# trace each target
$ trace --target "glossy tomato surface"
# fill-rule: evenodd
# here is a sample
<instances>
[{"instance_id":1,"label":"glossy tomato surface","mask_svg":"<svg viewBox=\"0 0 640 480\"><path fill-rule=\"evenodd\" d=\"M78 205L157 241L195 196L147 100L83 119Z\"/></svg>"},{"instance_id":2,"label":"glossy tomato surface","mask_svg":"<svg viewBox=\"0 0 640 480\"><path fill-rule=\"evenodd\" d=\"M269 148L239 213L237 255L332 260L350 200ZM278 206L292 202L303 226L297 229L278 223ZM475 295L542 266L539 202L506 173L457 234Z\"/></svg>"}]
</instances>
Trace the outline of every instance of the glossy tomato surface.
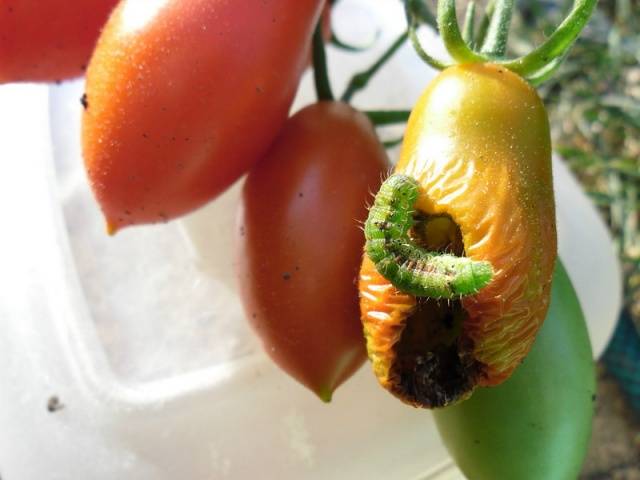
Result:
<instances>
[{"instance_id":1,"label":"glossy tomato surface","mask_svg":"<svg viewBox=\"0 0 640 480\"><path fill-rule=\"evenodd\" d=\"M41 81L48 82L62 80L82 75L86 68L100 32L112 9L117 4L117 0L0 0L0 83L26 81Z\"/></svg>"},{"instance_id":2,"label":"glossy tomato surface","mask_svg":"<svg viewBox=\"0 0 640 480\"><path fill-rule=\"evenodd\" d=\"M266 351L279 366L326 401L330 399L332 392L362 364L366 357L362 327L360 323L356 280L364 242L361 226L367 214L366 206L388 169L386 155L367 117L342 103L322 102L305 108L289 120L268 154L250 173L244 188L239 219L237 264L240 290L248 319L263 342Z\"/></svg>"},{"instance_id":3,"label":"glossy tomato surface","mask_svg":"<svg viewBox=\"0 0 640 480\"><path fill-rule=\"evenodd\" d=\"M253 1L205 0L124 0L115 10L101 36L87 72L86 107L83 119L83 153L90 182L112 232L128 225L165 221L193 210L213 198L249 169L266 151L285 120L307 58L312 34L324 2L320 0L275 0Z\"/></svg>"}]
</instances>

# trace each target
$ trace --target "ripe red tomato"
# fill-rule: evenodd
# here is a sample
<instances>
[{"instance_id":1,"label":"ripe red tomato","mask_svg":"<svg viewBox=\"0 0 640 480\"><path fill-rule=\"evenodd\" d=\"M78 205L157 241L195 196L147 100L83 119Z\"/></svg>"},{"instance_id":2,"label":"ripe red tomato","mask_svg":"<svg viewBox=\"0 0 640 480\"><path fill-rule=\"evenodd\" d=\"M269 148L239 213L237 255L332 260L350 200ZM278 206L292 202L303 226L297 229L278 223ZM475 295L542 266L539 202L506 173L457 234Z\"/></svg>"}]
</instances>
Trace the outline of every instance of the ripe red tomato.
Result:
<instances>
[{"instance_id":1,"label":"ripe red tomato","mask_svg":"<svg viewBox=\"0 0 640 480\"><path fill-rule=\"evenodd\" d=\"M0 0L0 83L23 81L53 81L66 79L83 75L102 26L107 20L109 13L116 4L118 0Z\"/></svg>"},{"instance_id":2,"label":"ripe red tomato","mask_svg":"<svg viewBox=\"0 0 640 480\"><path fill-rule=\"evenodd\" d=\"M313 31L323 5L323 0L230 1L226 0L124 0L115 10L101 36L87 71L86 108L83 119L83 150L88 175L111 232L128 225L164 221L194 210L223 191L262 157L285 121L305 63Z\"/></svg>"},{"instance_id":3,"label":"ripe red tomato","mask_svg":"<svg viewBox=\"0 0 640 480\"><path fill-rule=\"evenodd\" d=\"M361 366L366 357L362 327L360 323L356 280L364 243L361 225L367 214L366 206L388 168L386 155L367 117L343 103L322 102L307 107L289 119L268 154L249 174L243 192L239 225L237 261L240 291L248 318L263 342L266 351L279 366L326 401L330 400L332 392Z\"/></svg>"}]
</instances>

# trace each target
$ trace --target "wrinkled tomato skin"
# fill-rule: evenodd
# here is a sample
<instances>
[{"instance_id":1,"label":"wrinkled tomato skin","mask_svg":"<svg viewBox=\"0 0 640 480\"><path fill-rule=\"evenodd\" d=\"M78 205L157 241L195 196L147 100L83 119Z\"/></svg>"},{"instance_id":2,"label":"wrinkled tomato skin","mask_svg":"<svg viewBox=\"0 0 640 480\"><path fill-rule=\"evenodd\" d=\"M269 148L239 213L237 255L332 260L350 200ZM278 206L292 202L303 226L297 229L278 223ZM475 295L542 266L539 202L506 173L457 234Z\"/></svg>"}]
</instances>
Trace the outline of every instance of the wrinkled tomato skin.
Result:
<instances>
[{"instance_id":1,"label":"wrinkled tomato skin","mask_svg":"<svg viewBox=\"0 0 640 480\"><path fill-rule=\"evenodd\" d=\"M113 7L117 4L117 0L0 0L0 83L29 81L38 82L50 82L68 79L83 75L100 31Z\"/></svg>"},{"instance_id":2,"label":"wrinkled tomato skin","mask_svg":"<svg viewBox=\"0 0 640 480\"><path fill-rule=\"evenodd\" d=\"M239 218L237 266L240 290L248 319L263 342L266 351L279 366L327 402L334 390L361 366L366 357L362 328L360 323L356 280L364 242L361 226L367 215L366 206L388 169L386 155L367 117L342 103L322 102L305 108L289 120L268 154L250 173L245 184Z\"/></svg>"},{"instance_id":3,"label":"wrinkled tomato skin","mask_svg":"<svg viewBox=\"0 0 640 480\"><path fill-rule=\"evenodd\" d=\"M464 325L464 333L473 341L473 357L486 366L486 375L478 380L481 386L496 385L507 379L530 349L547 312L557 246L551 164L551 142L546 110L535 90L519 76L498 65L486 64L468 64L450 67L438 75L430 84L417 102L409 121L396 171L416 179L423 191L414 207L428 215L449 215L461 229L466 256L476 260L490 262L494 270L493 280L476 295L465 297L461 302L469 316Z\"/></svg>"},{"instance_id":4,"label":"wrinkled tomato skin","mask_svg":"<svg viewBox=\"0 0 640 480\"><path fill-rule=\"evenodd\" d=\"M223 0L157 0L146 2L124 0L113 13L100 38L87 72L86 99L82 133L84 160L91 185L112 232L129 225L166 221L196 209L223 191L263 156L285 120L307 58L313 31L324 2L320 0L277 0L242 2Z\"/></svg>"}]
</instances>

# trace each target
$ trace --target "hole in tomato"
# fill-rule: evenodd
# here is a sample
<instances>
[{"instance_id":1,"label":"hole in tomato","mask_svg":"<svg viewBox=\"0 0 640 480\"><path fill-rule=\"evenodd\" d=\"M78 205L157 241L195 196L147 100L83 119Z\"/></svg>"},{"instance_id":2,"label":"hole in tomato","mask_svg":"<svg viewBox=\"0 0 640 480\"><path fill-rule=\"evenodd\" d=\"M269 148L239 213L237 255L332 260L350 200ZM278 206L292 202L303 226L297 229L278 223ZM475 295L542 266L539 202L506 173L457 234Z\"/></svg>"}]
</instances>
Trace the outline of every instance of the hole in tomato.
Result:
<instances>
[{"instance_id":1,"label":"hole in tomato","mask_svg":"<svg viewBox=\"0 0 640 480\"><path fill-rule=\"evenodd\" d=\"M439 300L427 298L418 298L415 309L406 319L404 329L399 342L393 348L396 358L391 368L391 376L394 380L394 393L410 403L428 408L443 407L463 398L473 389L483 371L483 365L472 357L473 343L463 335L463 323L469 317L459 300ZM413 241L429 250L464 255L464 246L460 229L456 223L447 215L428 216L418 211L414 216L415 224L409 233Z\"/></svg>"}]
</instances>

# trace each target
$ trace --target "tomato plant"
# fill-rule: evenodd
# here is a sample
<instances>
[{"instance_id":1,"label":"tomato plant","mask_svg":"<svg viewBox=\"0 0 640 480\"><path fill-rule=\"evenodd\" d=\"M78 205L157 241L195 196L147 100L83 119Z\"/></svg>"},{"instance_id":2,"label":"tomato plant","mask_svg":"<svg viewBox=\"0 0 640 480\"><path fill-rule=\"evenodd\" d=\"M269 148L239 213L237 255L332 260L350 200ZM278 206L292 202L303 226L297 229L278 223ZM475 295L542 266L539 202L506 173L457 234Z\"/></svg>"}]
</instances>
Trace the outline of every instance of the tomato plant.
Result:
<instances>
[{"instance_id":1,"label":"tomato plant","mask_svg":"<svg viewBox=\"0 0 640 480\"><path fill-rule=\"evenodd\" d=\"M379 185L387 166L386 155L368 118L342 102L320 102L304 109L289 119L267 155L250 172L243 190L239 228L237 260L240 290L249 321L264 343L265 350L279 366L326 401L330 400L332 392L360 366L366 357L359 318L356 279L364 241L360 227L366 216L366 203Z\"/></svg>"},{"instance_id":2,"label":"tomato plant","mask_svg":"<svg viewBox=\"0 0 640 480\"><path fill-rule=\"evenodd\" d=\"M101 29L117 0L0 0L0 83L23 81L57 81L83 75Z\"/></svg>"},{"instance_id":3,"label":"tomato plant","mask_svg":"<svg viewBox=\"0 0 640 480\"><path fill-rule=\"evenodd\" d=\"M193 210L215 197L243 174L264 154L285 120L304 67L313 30L324 1L273 0L266 2L249 2L164 0L151 2L124 0L115 10L101 36L88 68L82 136L85 165L92 188L106 218L108 229L113 232L128 225L165 221Z\"/></svg>"}]
</instances>

